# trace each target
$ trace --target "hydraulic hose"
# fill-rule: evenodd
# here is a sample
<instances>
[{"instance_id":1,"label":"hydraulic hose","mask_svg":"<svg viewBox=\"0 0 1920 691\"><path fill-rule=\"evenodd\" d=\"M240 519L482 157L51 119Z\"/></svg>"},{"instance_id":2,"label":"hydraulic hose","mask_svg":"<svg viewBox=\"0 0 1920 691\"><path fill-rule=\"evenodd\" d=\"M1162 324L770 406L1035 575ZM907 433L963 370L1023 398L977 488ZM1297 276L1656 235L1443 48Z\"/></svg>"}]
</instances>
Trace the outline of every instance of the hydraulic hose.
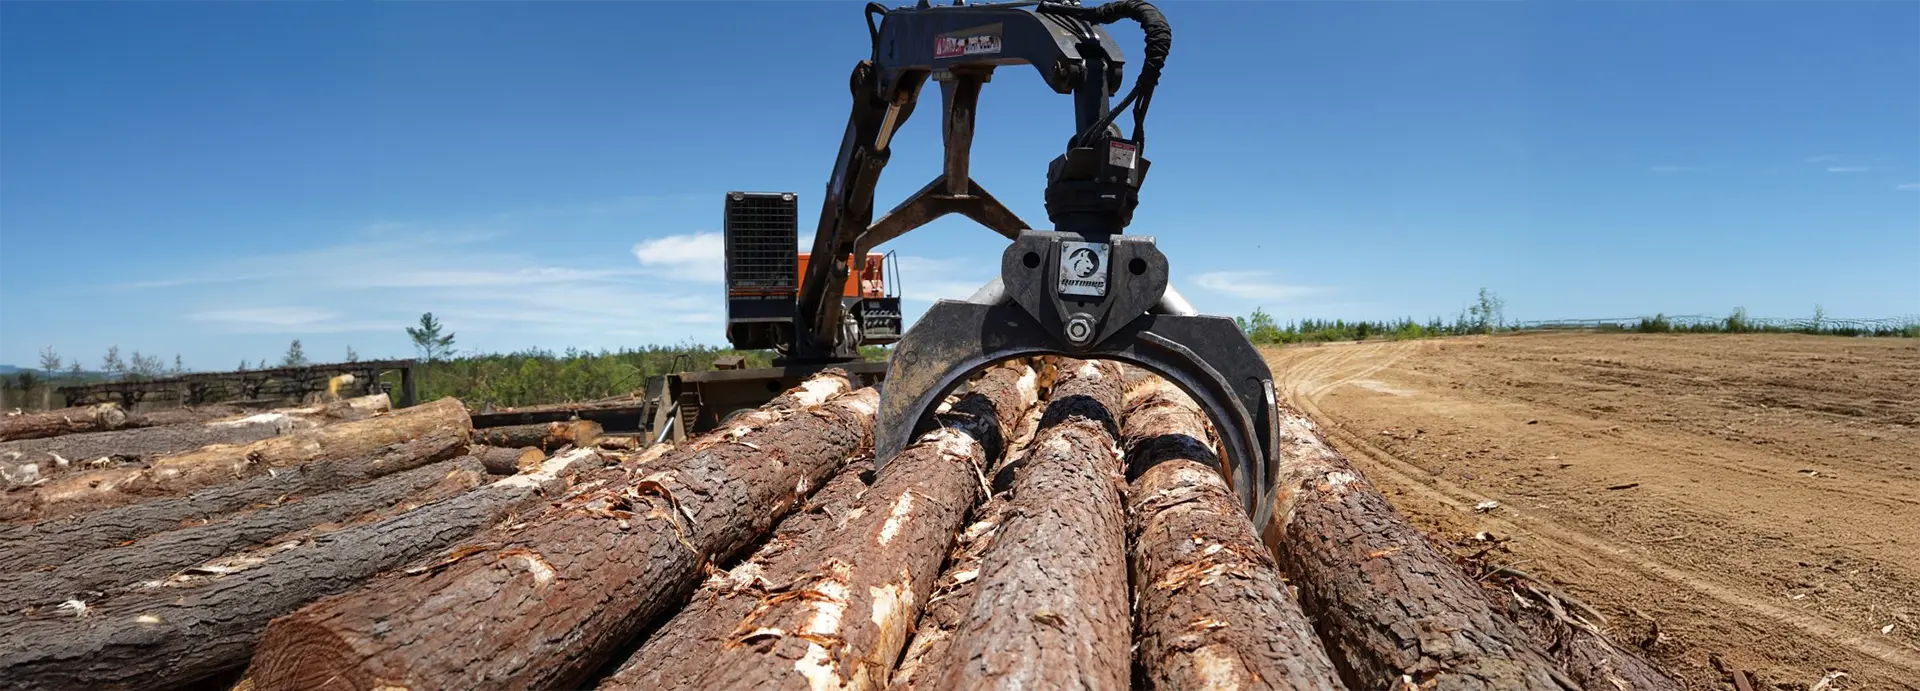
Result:
<instances>
[{"instance_id":1,"label":"hydraulic hose","mask_svg":"<svg viewBox=\"0 0 1920 691\"><path fill-rule=\"evenodd\" d=\"M1109 24L1122 19L1130 19L1140 25L1145 35L1145 51L1141 71L1128 95L1103 118L1077 137L1076 144L1083 144L1096 133L1104 131L1128 104L1133 105L1135 125L1133 142L1144 149L1144 121L1153 92L1171 49L1172 35L1170 25L1160 11L1146 0L1117 0L1096 6L1069 5L1052 2L1043 2L1038 10L1098 24Z\"/></svg>"}]
</instances>

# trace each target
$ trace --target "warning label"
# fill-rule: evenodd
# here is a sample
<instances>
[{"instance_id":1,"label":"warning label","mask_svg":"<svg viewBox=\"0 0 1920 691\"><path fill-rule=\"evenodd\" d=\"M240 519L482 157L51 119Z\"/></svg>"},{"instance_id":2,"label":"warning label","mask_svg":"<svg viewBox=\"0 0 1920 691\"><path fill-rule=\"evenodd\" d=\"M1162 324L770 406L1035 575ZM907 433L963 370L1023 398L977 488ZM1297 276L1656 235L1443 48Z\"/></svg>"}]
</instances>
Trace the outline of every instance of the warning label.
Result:
<instances>
[{"instance_id":1,"label":"warning label","mask_svg":"<svg viewBox=\"0 0 1920 691\"><path fill-rule=\"evenodd\" d=\"M936 37L933 57L941 59L978 55L1000 54L1002 47L1002 24L997 23L989 25L942 34Z\"/></svg>"},{"instance_id":2,"label":"warning label","mask_svg":"<svg viewBox=\"0 0 1920 691\"><path fill-rule=\"evenodd\" d=\"M1103 243L1079 242L1070 241L1061 243L1057 290L1059 294L1101 297L1107 293L1109 276L1108 267L1110 245Z\"/></svg>"},{"instance_id":3,"label":"warning label","mask_svg":"<svg viewBox=\"0 0 1920 691\"><path fill-rule=\"evenodd\" d=\"M1131 169L1135 167L1137 159L1137 147L1132 143L1120 141L1110 141L1109 164L1115 166Z\"/></svg>"}]
</instances>

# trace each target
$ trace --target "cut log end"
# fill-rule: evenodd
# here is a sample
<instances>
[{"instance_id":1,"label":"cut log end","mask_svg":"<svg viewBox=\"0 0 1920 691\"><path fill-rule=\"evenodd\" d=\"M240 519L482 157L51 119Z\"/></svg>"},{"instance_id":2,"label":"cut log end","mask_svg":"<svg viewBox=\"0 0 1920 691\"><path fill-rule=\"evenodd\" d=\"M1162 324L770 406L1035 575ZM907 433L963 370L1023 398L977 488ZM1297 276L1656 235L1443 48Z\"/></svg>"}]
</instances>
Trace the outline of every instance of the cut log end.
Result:
<instances>
[{"instance_id":1,"label":"cut log end","mask_svg":"<svg viewBox=\"0 0 1920 691\"><path fill-rule=\"evenodd\" d=\"M317 691L361 691L383 687L379 680L357 665L363 657L345 640L327 627L299 617L284 617L274 620L267 628L267 636L293 641L298 644L265 648L255 655L247 672L247 678L253 680L271 680L259 682L261 688L294 689Z\"/></svg>"}]
</instances>

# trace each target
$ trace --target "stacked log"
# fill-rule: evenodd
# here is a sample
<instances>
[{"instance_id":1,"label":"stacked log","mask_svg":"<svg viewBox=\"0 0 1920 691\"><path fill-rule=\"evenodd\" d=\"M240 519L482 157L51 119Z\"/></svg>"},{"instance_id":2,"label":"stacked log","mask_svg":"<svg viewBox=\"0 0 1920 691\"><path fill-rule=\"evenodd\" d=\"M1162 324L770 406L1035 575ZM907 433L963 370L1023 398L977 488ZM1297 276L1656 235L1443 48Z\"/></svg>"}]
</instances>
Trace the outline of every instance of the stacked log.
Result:
<instances>
[{"instance_id":1,"label":"stacked log","mask_svg":"<svg viewBox=\"0 0 1920 691\"><path fill-rule=\"evenodd\" d=\"M268 413L229 421L122 429L4 442L0 442L0 484L0 490L28 486L67 472L144 464L160 457L218 444L245 444L294 431L294 419L286 414Z\"/></svg>"},{"instance_id":2,"label":"stacked log","mask_svg":"<svg viewBox=\"0 0 1920 691\"><path fill-rule=\"evenodd\" d=\"M667 614L694 588L712 561L727 561L765 535L796 503L870 445L877 392L869 388L841 395L816 408L790 413L764 427L702 449L680 449L645 467L611 469L621 475L607 486L574 495L528 520L489 532L463 550L462 558L430 571L387 575L351 593L322 601L272 623L247 674L259 689L361 689L383 684L413 688L532 688L577 687L639 632Z\"/></svg>"},{"instance_id":3,"label":"stacked log","mask_svg":"<svg viewBox=\"0 0 1920 691\"><path fill-rule=\"evenodd\" d=\"M129 415L117 405L107 403L91 406L73 407L38 413L25 413L0 416L0 441L8 441L52 437L69 434L117 429L127 423Z\"/></svg>"},{"instance_id":4,"label":"stacked log","mask_svg":"<svg viewBox=\"0 0 1920 691\"><path fill-rule=\"evenodd\" d=\"M639 650L601 689L742 689L883 688L957 532L986 489L986 479L1000 459L1007 437L1037 400L1037 375L1029 364L1020 362L988 370L938 418L939 428L923 435L891 462L837 525L817 526L795 556L783 548L771 556L757 554L725 580L712 580L693 600L715 604L684 611L664 627L671 633Z\"/></svg>"},{"instance_id":5,"label":"stacked log","mask_svg":"<svg viewBox=\"0 0 1920 691\"><path fill-rule=\"evenodd\" d=\"M1321 436L1313 422L1295 411L1283 409L1279 415L1281 446L1274 451L1281 468L1273 520L1263 536L1297 586L1301 606L1314 621L1346 684L1353 688L1388 688L1400 683L1435 689L1532 691L1577 688L1508 618L1497 612L1480 586L1412 525Z\"/></svg>"},{"instance_id":6,"label":"stacked log","mask_svg":"<svg viewBox=\"0 0 1920 691\"><path fill-rule=\"evenodd\" d=\"M146 467L98 470L76 473L33 487L9 492L0 499L0 519L13 520L51 518L137 502L154 497L178 494L263 473L271 469L287 468L325 459L353 457L372 453L387 445L407 441L435 431L456 430L464 433L470 430L470 419L460 401L449 398L382 416L324 426L242 445L216 445L157 459Z\"/></svg>"},{"instance_id":7,"label":"stacked log","mask_svg":"<svg viewBox=\"0 0 1920 691\"><path fill-rule=\"evenodd\" d=\"M1135 595L1135 664L1152 688L1161 691L1198 691L1204 689L1336 690L1345 688L1306 617L1292 597L1271 554L1261 544L1245 511L1218 471L1220 464L1205 418L1195 403L1172 385L1156 378L1131 394L1122 421L1129 467L1145 469L1132 483L1128 506L1131 572Z\"/></svg>"},{"instance_id":8,"label":"stacked log","mask_svg":"<svg viewBox=\"0 0 1920 691\"><path fill-rule=\"evenodd\" d=\"M475 445L471 452L483 465L488 472L499 475L511 475L537 465L546 458L546 453L537 447L510 448L495 446L485 446Z\"/></svg>"},{"instance_id":9,"label":"stacked log","mask_svg":"<svg viewBox=\"0 0 1920 691\"><path fill-rule=\"evenodd\" d=\"M549 452L570 446L583 448L594 445L603 433L603 428L599 423L588 420L574 420L565 422L542 423L488 428L476 430L474 437L476 443L509 448L536 448Z\"/></svg>"},{"instance_id":10,"label":"stacked log","mask_svg":"<svg viewBox=\"0 0 1920 691\"><path fill-rule=\"evenodd\" d=\"M1122 404L1121 369L1111 362L1061 362L1039 431L1015 479L1004 521L983 556L972 606L954 632L950 649L942 661L923 660L915 675L926 688L964 689L1123 689L1128 687L1130 634L1122 464L1113 412Z\"/></svg>"},{"instance_id":11,"label":"stacked log","mask_svg":"<svg viewBox=\"0 0 1920 691\"><path fill-rule=\"evenodd\" d=\"M0 571L38 570L56 565L78 554L106 548L181 527L214 521L250 508L269 506L363 483L460 455L467 445L458 430L435 431L406 442L388 445L368 454L325 460L259 475L234 484L203 489L183 497L160 499L28 524L0 526L0 541L10 546L0 553Z\"/></svg>"},{"instance_id":12,"label":"stacked log","mask_svg":"<svg viewBox=\"0 0 1920 691\"><path fill-rule=\"evenodd\" d=\"M440 483L450 473L485 472L477 459L468 458L434 464L390 475L369 483L245 513L225 521L171 531L128 544L68 558L49 572L19 572L0 575L0 613L51 606L65 600L86 600L113 588L127 588L138 582L163 577L175 571L259 543L323 523L342 520L386 507Z\"/></svg>"},{"instance_id":13,"label":"stacked log","mask_svg":"<svg viewBox=\"0 0 1920 691\"><path fill-rule=\"evenodd\" d=\"M226 559L178 574L160 587L125 595L98 606L76 601L59 613L16 620L0 631L0 676L21 689L52 691L180 688L239 670L245 665L270 620L326 596L346 590L384 571L412 563L411 572L423 573L456 565L466 553L446 548L483 529L544 504L549 497L566 492L581 474L604 463L592 450L575 450L548 460L538 471L503 478L477 490L393 517Z\"/></svg>"}]
</instances>

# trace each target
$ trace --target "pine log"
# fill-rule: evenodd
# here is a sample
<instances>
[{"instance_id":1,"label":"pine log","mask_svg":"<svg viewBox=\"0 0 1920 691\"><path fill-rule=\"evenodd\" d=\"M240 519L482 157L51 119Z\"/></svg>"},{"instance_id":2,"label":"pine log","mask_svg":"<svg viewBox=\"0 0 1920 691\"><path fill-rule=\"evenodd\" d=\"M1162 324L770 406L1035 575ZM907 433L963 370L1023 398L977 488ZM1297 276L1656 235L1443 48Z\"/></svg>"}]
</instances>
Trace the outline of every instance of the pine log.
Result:
<instances>
[{"instance_id":1,"label":"pine log","mask_svg":"<svg viewBox=\"0 0 1920 691\"><path fill-rule=\"evenodd\" d=\"M493 446L517 448L532 447L551 452L567 446L584 448L595 444L604 430L599 423L588 420L573 420L565 422L543 423L476 429L474 434L475 442Z\"/></svg>"},{"instance_id":2,"label":"pine log","mask_svg":"<svg viewBox=\"0 0 1920 691\"><path fill-rule=\"evenodd\" d=\"M76 616L74 612L20 619L0 629L0 677L22 691L140 690L163 691L179 689L242 669L271 619L329 595L345 591L384 571L415 563L412 570L433 570L457 564L463 552L447 549L482 529L546 504L549 496L564 493L577 475L603 462L593 450L575 450L546 461L541 471L499 479L483 488L382 521L325 534L308 541L280 545L198 567L177 575L152 593L122 597Z\"/></svg>"},{"instance_id":3,"label":"pine log","mask_svg":"<svg viewBox=\"0 0 1920 691\"><path fill-rule=\"evenodd\" d=\"M758 408L746 411L726 421L717 429L688 440L686 447L697 452L717 444L736 440L753 431L768 426L794 412L818 407L828 400L854 390L854 381L841 370L826 370L811 377Z\"/></svg>"},{"instance_id":4,"label":"pine log","mask_svg":"<svg viewBox=\"0 0 1920 691\"><path fill-rule=\"evenodd\" d=\"M272 624L248 673L259 689L362 689L381 684L418 688L504 689L575 688L638 633L667 614L696 586L711 561L728 561L761 538L800 500L857 454L869 452L877 392L867 387L707 450L680 450L646 467L626 469L630 481L575 495L525 523L486 534L465 560L431 573L393 575L346 595L325 600Z\"/></svg>"},{"instance_id":5,"label":"pine log","mask_svg":"<svg viewBox=\"0 0 1920 691\"><path fill-rule=\"evenodd\" d=\"M798 509L779 523L770 538L745 560L726 571L711 573L683 608L645 639L645 643L597 688L603 690L625 686L649 689L683 687L697 673L695 665L707 664L732 628L715 628L708 623L739 621L751 613L768 590L788 591L790 579L781 575L800 572L820 534L860 515L854 512L855 503L868 488L862 476L871 469L856 463L844 467Z\"/></svg>"},{"instance_id":6,"label":"pine log","mask_svg":"<svg viewBox=\"0 0 1920 691\"><path fill-rule=\"evenodd\" d=\"M981 560L977 598L958 629L942 670L919 669L920 684L942 689L1077 689L1121 691L1129 687L1131 630L1129 613L1122 464L1113 415L1122 402L1120 368L1110 361L1062 361L1037 437L1015 479L1007 517Z\"/></svg>"},{"instance_id":7,"label":"pine log","mask_svg":"<svg viewBox=\"0 0 1920 691\"><path fill-rule=\"evenodd\" d=\"M118 405L108 403L98 405L73 407L38 413L25 413L0 416L0 441L45 438L69 434L110 430L120 428L128 422L128 415Z\"/></svg>"},{"instance_id":8,"label":"pine log","mask_svg":"<svg viewBox=\"0 0 1920 691\"><path fill-rule=\"evenodd\" d=\"M251 414L247 409L236 406L223 404L212 404L197 406L187 406L149 410L132 414L123 427L138 428L177 425L200 424L246 416Z\"/></svg>"},{"instance_id":9,"label":"pine log","mask_svg":"<svg viewBox=\"0 0 1920 691\"><path fill-rule=\"evenodd\" d=\"M1163 380L1156 380L1130 399L1121 422L1130 468L1145 469L1133 482L1128 499L1129 562L1135 594L1135 664L1147 686L1158 691L1198 691L1215 689L1332 691L1345 688L1306 617L1292 597L1271 554L1262 545L1247 514L1217 469L1220 464L1205 416L1190 398Z\"/></svg>"},{"instance_id":10,"label":"pine log","mask_svg":"<svg viewBox=\"0 0 1920 691\"><path fill-rule=\"evenodd\" d=\"M79 554L105 549L154 534L216 520L250 508L268 506L363 483L377 478L459 456L468 447L458 431L438 431L364 455L316 462L263 474L235 484L199 490L184 497L161 499L36 523L0 526L0 544L8 544L7 550L0 550L0 572L47 569Z\"/></svg>"},{"instance_id":11,"label":"pine log","mask_svg":"<svg viewBox=\"0 0 1920 691\"><path fill-rule=\"evenodd\" d=\"M512 475L528 468L535 467L546 458L546 453L535 447L511 448L499 446L474 445L469 452L481 461L488 472L497 475Z\"/></svg>"},{"instance_id":12,"label":"pine log","mask_svg":"<svg viewBox=\"0 0 1920 691\"><path fill-rule=\"evenodd\" d=\"M889 686L893 691L938 688L938 680L928 681L929 677L938 675L946 666L955 632L964 621L978 592L978 576L983 557L1004 520L1009 502L1010 483L1005 486L995 485L958 536L938 580L913 628L913 634L892 674ZM1024 458L1035 439L1044 408L1036 405L1009 436L1009 445L1003 456L1009 459ZM1049 391L1056 369L1049 358L1035 358L1033 362L1040 377L1040 389ZM933 671L920 675L922 669Z\"/></svg>"},{"instance_id":13,"label":"pine log","mask_svg":"<svg viewBox=\"0 0 1920 691\"><path fill-rule=\"evenodd\" d=\"M295 419L287 414L268 413L228 421L112 430L6 442L0 442L0 482L5 490L32 484L67 472L145 464L161 456L188 451L215 444L244 444L293 432Z\"/></svg>"},{"instance_id":14,"label":"pine log","mask_svg":"<svg viewBox=\"0 0 1920 691\"><path fill-rule=\"evenodd\" d=\"M175 571L265 541L326 522L339 521L384 508L440 483L448 474L485 472L477 459L465 458L434 464L387 476L363 485L308 497L249 512L225 521L163 533L119 547L73 556L49 572L35 571L0 574L0 614L48 607L66 600L96 600L148 580L160 578Z\"/></svg>"},{"instance_id":15,"label":"pine log","mask_svg":"<svg viewBox=\"0 0 1920 691\"><path fill-rule=\"evenodd\" d=\"M1362 475L1321 436L1313 422L1296 411L1282 408L1278 417L1280 445L1274 452L1282 473L1276 490L1274 517L1262 536L1298 589L1298 597L1349 687L1373 689L1408 683L1438 691L1544 690L1577 688L1507 618L1496 611L1480 586L1414 527Z\"/></svg>"},{"instance_id":16,"label":"pine log","mask_svg":"<svg viewBox=\"0 0 1920 691\"><path fill-rule=\"evenodd\" d=\"M1514 597L1513 606L1509 609L1515 621L1582 691L1682 691L1682 684L1655 666L1639 653L1616 645L1601 627L1572 611L1578 609L1560 598L1556 590L1541 588L1529 581L1497 574L1485 581L1486 588L1496 600L1504 596ZM1536 600L1521 596L1523 592L1533 595Z\"/></svg>"},{"instance_id":17,"label":"pine log","mask_svg":"<svg viewBox=\"0 0 1920 691\"><path fill-rule=\"evenodd\" d=\"M147 467L98 470L71 474L41 485L7 493L0 501L0 519L11 520L55 518L75 513L128 504L160 496L174 495L259 474L268 470L290 467L323 459L347 458L371 453L387 445L410 440L437 430L470 431L470 419L458 400L450 398L363 420L339 423L241 445L217 445L157 459Z\"/></svg>"},{"instance_id":18,"label":"pine log","mask_svg":"<svg viewBox=\"0 0 1920 691\"><path fill-rule=\"evenodd\" d=\"M957 533L984 491L986 475L997 465L1005 445L1002 431L1014 428L1037 399L1035 371L1023 362L988 370L939 418L940 428L927 433L893 459L839 525L824 526L805 543L804 557L758 568L753 579L715 595L749 603L746 612L732 606L670 622L674 637L693 637L704 644L690 650L678 645L648 646L624 667L628 674L608 680L602 689L810 689L822 686L850 690L883 688Z\"/></svg>"}]
</instances>

